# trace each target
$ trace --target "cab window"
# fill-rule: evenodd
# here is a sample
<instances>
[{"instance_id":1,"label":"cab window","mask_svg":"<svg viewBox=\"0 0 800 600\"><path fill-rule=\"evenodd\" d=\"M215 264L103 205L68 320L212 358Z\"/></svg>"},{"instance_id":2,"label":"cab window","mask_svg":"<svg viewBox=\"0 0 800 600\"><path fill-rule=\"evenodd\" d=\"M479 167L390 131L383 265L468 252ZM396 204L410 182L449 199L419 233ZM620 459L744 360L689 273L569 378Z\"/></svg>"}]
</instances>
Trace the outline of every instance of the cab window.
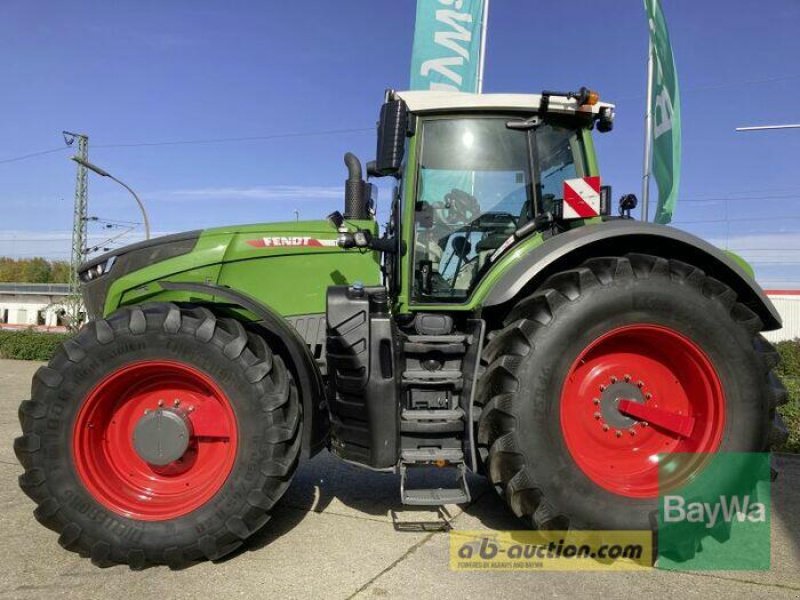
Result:
<instances>
[{"instance_id":1,"label":"cab window","mask_svg":"<svg viewBox=\"0 0 800 600\"><path fill-rule=\"evenodd\" d=\"M561 197L564 179L583 175L583 164L580 131L546 123L533 132L506 128L508 117L430 118L423 122L414 223L415 239L413 254L413 299L417 302L464 302L477 282L492 253L520 226Z\"/></svg>"}]
</instances>

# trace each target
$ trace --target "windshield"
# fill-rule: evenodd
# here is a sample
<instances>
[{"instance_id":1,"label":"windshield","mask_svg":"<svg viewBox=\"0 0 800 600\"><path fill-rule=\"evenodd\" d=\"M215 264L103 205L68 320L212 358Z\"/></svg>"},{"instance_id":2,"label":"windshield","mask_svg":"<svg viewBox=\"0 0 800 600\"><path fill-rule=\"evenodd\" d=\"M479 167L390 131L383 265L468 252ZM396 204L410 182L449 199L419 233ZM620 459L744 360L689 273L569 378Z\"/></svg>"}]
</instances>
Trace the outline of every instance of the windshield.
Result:
<instances>
[{"instance_id":1,"label":"windshield","mask_svg":"<svg viewBox=\"0 0 800 600\"><path fill-rule=\"evenodd\" d=\"M553 124L543 124L534 130L524 131L506 128L507 117L427 119L423 124L415 220L414 271L414 298L418 301L462 301L466 299L491 255L515 230L540 212L552 210L554 201L562 199L563 180L584 175L580 130Z\"/></svg>"}]
</instances>

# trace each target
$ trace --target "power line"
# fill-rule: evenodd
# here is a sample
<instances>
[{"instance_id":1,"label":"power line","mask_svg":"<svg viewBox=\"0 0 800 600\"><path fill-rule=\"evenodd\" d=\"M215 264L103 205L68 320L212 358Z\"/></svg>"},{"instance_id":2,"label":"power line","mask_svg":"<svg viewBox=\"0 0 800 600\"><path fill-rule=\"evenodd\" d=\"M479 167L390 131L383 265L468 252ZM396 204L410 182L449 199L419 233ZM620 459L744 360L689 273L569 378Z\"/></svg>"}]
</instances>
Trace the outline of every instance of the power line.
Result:
<instances>
[{"instance_id":1,"label":"power line","mask_svg":"<svg viewBox=\"0 0 800 600\"><path fill-rule=\"evenodd\" d=\"M367 128L355 128L302 132L289 132L256 136L249 136L187 140L175 140L151 142L96 144L92 146L95 148L118 148L151 147L183 145L193 145L271 140L276 139L309 137L331 135L340 135L375 131L374 127ZM0 160L0 164L11 163L66 150L65 146Z\"/></svg>"},{"instance_id":2,"label":"power line","mask_svg":"<svg viewBox=\"0 0 800 600\"><path fill-rule=\"evenodd\" d=\"M800 216L775 216L771 217L740 217L704 220L678 221L671 223L674 225L683 225L707 223L747 222L759 222L787 220L795 220L800 219ZM783 232L774 232L778 234Z\"/></svg>"},{"instance_id":3,"label":"power line","mask_svg":"<svg viewBox=\"0 0 800 600\"><path fill-rule=\"evenodd\" d=\"M217 138L190 140L183 140L152 142L123 143L109 144L95 144L93 148L116 148L139 147L169 146L176 145L191 145L225 143L270 140L275 139L318 136L370 132L376 131L374 127L368 128L358 128L305 132L292 132L273 134L258 136L249 136L222 138Z\"/></svg>"},{"instance_id":4,"label":"power line","mask_svg":"<svg viewBox=\"0 0 800 600\"><path fill-rule=\"evenodd\" d=\"M741 196L733 197L729 196L711 197L687 198L679 198L678 201L682 203L702 203L709 202L732 201L764 200L777 199L796 199L800 198L800 189L797 193L782 195L747 196Z\"/></svg>"},{"instance_id":5,"label":"power line","mask_svg":"<svg viewBox=\"0 0 800 600\"><path fill-rule=\"evenodd\" d=\"M4 159L0 160L0 164L4 164L9 163L20 161L39 156L45 155L57 152L62 152L68 149L62 145L61 147L49 149L11 158Z\"/></svg>"}]
</instances>

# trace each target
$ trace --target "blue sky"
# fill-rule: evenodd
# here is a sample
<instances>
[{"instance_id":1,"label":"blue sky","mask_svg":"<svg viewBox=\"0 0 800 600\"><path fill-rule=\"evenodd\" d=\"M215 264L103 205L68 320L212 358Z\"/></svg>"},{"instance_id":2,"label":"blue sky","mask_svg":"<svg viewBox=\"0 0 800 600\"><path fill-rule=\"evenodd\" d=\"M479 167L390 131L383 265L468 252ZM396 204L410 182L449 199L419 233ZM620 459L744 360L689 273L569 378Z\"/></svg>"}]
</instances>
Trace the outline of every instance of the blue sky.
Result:
<instances>
[{"instance_id":1,"label":"blue sky","mask_svg":"<svg viewBox=\"0 0 800 600\"><path fill-rule=\"evenodd\" d=\"M228 223L293 219L295 208L303 219L321 217L342 204L343 153L350 149L366 160L374 155L374 126L384 88L408 86L415 2L366 0L285 2L132 1L128 2L29 2L5 0L0 7L0 48L2 64L0 161L62 146L61 129L89 133L91 159L135 187L148 206L154 231L169 232ZM797 180L800 130L736 134L736 125L800 122L799 3L795 0L772 0L768 2L663 0L682 89L683 133L683 177L675 224L740 253L754 263L765 287L800 287L800 184ZM615 132L596 136L604 182L613 185L615 196L640 190L647 29L641 2L494 0L491 7L484 92L532 92L590 86L600 90L603 99L618 104ZM66 150L0 165L0 255L67 257L75 170ZM90 215L121 221L139 221L134 203L114 182L90 178ZM125 146L133 144L313 133L324 130L348 130L344 133L212 143ZM90 229L96 242L103 233L95 224Z\"/></svg>"}]
</instances>

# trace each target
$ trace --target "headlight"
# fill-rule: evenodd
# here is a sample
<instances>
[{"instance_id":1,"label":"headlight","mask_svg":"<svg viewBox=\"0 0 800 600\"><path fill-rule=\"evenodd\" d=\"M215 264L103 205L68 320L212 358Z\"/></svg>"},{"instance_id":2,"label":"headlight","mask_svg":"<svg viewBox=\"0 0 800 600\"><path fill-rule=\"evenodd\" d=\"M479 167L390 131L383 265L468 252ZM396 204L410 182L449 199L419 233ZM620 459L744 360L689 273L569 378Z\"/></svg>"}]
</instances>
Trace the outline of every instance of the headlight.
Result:
<instances>
[{"instance_id":1,"label":"headlight","mask_svg":"<svg viewBox=\"0 0 800 600\"><path fill-rule=\"evenodd\" d=\"M116 259L116 256L112 256L106 260L90 267L86 270L81 272L80 275L81 280L85 282L92 281L102 276L110 271Z\"/></svg>"}]
</instances>

